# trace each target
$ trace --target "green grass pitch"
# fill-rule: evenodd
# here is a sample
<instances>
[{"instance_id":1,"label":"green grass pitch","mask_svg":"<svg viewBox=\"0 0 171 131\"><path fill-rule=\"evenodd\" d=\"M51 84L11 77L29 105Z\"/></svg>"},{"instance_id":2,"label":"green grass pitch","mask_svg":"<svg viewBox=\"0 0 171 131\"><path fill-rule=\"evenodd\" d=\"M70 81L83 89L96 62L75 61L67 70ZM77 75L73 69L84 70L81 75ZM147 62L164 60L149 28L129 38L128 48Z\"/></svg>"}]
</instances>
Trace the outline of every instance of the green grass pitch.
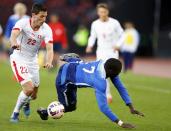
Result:
<instances>
[{"instance_id":1,"label":"green grass pitch","mask_svg":"<svg viewBox=\"0 0 171 131\"><path fill-rule=\"evenodd\" d=\"M74 112L65 114L64 117L58 120L49 119L48 121L42 121L36 113L36 109L41 106L46 107L51 102L56 100L55 77L56 73L48 73L45 69L41 69L40 73L41 77L41 84L40 86L37 100L31 102L31 115L29 119L25 118L21 110L20 121L18 124L13 124L9 122L10 116L15 104L16 100L21 88L16 82L12 80L12 72L9 64L5 63L0 63L0 130L3 131L115 131L120 131L124 130L111 122L110 120L99 111L96 101L93 89L78 89L78 99L77 110ZM130 73L120 75L122 80L125 84L136 108L144 113L146 117L142 118L130 114L128 108L124 104L114 87L111 88L113 97L113 103L109 105L113 111L118 115L121 120L134 124L136 127L135 131L171 131L171 80L162 78L142 76L143 75L137 75Z\"/></svg>"}]
</instances>

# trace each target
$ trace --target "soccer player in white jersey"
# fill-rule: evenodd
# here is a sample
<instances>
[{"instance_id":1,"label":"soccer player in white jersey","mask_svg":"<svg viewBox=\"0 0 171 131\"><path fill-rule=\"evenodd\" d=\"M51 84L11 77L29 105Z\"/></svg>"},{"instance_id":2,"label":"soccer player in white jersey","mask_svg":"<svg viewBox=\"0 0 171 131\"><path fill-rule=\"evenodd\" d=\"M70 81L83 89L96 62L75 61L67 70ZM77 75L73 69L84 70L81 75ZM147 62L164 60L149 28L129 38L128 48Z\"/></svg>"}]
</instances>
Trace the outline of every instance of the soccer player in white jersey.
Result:
<instances>
[{"instance_id":1,"label":"soccer player in white jersey","mask_svg":"<svg viewBox=\"0 0 171 131\"><path fill-rule=\"evenodd\" d=\"M13 28L10 39L11 46L14 50L10 57L11 66L14 74L18 81L21 85L22 86L22 90L19 95L18 98L16 105L10 119L11 122L18 122L19 120L19 113L21 108L23 107L23 110L26 117L30 116L30 100L32 99L36 99L37 94L39 85L39 68L37 60L37 55L41 42L44 40L46 44L47 56L46 63L44 67L47 68L51 68L52 66L53 54L53 42L52 33L51 29L45 22L47 15L47 10L45 6L40 4L34 4L32 7L32 17L29 19L22 19L17 22Z\"/></svg>"},{"instance_id":2,"label":"soccer player in white jersey","mask_svg":"<svg viewBox=\"0 0 171 131\"><path fill-rule=\"evenodd\" d=\"M109 10L108 5L104 3L101 3L97 5L97 13L99 17L99 18L92 23L91 27L91 31L90 36L88 40L88 45L86 49L86 53L91 53L96 40L97 38L97 45L96 56L97 60L101 60L100 59L105 61L110 58L114 58L118 59L119 55L119 54L118 50L115 50L115 46L119 40L120 43L123 38L123 35L122 37L123 30L119 23L116 19L109 17ZM112 101L112 96L110 92L109 82L107 79L107 83L106 96L107 94L108 103L111 103Z\"/></svg>"}]
</instances>

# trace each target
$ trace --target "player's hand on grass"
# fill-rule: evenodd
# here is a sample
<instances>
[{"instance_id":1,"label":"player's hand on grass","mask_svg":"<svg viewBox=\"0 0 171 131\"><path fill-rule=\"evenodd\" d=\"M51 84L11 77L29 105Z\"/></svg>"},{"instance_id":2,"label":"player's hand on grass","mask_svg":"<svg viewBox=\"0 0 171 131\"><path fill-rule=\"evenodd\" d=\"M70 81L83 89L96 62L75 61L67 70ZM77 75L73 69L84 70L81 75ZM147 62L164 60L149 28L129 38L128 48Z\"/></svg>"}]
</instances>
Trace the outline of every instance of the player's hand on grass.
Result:
<instances>
[{"instance_id":1,"label":"player's hand on grass","mask_svg":"<svg viewBox=\"0 0 171 131\"><path fill-rule=\"evenodd\" d=\"M116 123L121 127L124 128L131 129L135 128L135 126L131 124L127 123L124 123L124 122L120 120L113 121Z\"/></svg>"},{"instance_id":2,"label":"player's hand on grass","mask_svg":"<svg viewBox=\"0 0 171 131\"><path fill-rule=\"evenodd\" d=\"M43 67L47 69L49 69L53 67L53 65L49 63L46 63Z\"/></svg>"},{"instance_id":3,"label":"player's hand on grass","mask_svg":"<svg viewBox=\"0 0 171 131\"><path fill-rule=\"evenodd\" d=\"M123 128L131 129L135 128L135 126L131 124L127 123L124 123L120 126Z\"/></svg>"},{"instance_id":4,"label":"player's hand on grass","mask_svg":"<svg viewBox=\"0 0 171 131\"><path fill-rule=\"evenodd\" d=\"M133 114L137 114L136 115L144 117L144 114L134 109L132 109L129 111Z\"/></svg>"},{"instance_id":5,"label":"player's hand on grass","mask_svg":"<svg viewBox=\"0 0 171 131\"><path fill-rule=\"evenodd\" d=\"M133 114L137 114L136 115L144 117L144 114L135 109L134 108L132 104L131 103L126 105L130 108L130 112Z\"/></svg>"}]
</instances>

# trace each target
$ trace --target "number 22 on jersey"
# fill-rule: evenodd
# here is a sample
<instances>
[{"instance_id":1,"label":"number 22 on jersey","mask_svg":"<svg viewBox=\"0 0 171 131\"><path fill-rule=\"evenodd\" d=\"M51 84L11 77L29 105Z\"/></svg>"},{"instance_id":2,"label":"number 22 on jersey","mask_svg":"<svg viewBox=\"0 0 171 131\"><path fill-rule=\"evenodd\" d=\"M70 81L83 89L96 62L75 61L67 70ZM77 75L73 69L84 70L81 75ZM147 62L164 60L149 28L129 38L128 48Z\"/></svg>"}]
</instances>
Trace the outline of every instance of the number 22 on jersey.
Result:
<instances>
[{"instance_id":1,"label":"number 22 on jersey","mask_svg":"<svg viewBox=\"0 0 171 131\"><path fill-rule=\"evenodd\" d=\"M27 42L28 45L35 45L36 44L36 40L29 38Z\"/></svg>"}]
</instances>

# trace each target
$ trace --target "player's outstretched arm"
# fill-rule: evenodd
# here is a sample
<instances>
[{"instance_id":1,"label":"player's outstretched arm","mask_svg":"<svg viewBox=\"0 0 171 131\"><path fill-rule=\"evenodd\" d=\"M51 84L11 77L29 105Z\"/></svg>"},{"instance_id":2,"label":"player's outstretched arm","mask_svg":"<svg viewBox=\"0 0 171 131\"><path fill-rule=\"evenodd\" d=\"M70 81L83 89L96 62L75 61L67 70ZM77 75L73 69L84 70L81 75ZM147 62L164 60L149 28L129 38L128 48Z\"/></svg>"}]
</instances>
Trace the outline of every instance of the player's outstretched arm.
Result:
<instances>
[{"instance_id":1,"label":"player's outstretched arm","mask_svg":"<svg viewBox=\"0 0 171 131\"><path fill-rule=\"evenodd\" d=\"M121 97L125 103L126 104L132 103L131 99L126 88L120 79L119 76L115 76L117 77L111 78L111 80L112 82L118 91Z\"/></svg>"},{"instance_id":2,"label":"player's outstretched arm","mask_svg":"<svg viewBox=\"0 0 171 131\"><path fill-rule=\"evenodd\" d=\"M135 128L135 126L131 124L127 123L122 122L124 121L119 120L117 116L112 112L108 106L106 96L105 98L105 93L103 93L100 91L96 91L96 97L98 104L99 108L101 111L103 113L112 121L118 125L123 128L131 129Z\"/></svg>"}]
</instances>

